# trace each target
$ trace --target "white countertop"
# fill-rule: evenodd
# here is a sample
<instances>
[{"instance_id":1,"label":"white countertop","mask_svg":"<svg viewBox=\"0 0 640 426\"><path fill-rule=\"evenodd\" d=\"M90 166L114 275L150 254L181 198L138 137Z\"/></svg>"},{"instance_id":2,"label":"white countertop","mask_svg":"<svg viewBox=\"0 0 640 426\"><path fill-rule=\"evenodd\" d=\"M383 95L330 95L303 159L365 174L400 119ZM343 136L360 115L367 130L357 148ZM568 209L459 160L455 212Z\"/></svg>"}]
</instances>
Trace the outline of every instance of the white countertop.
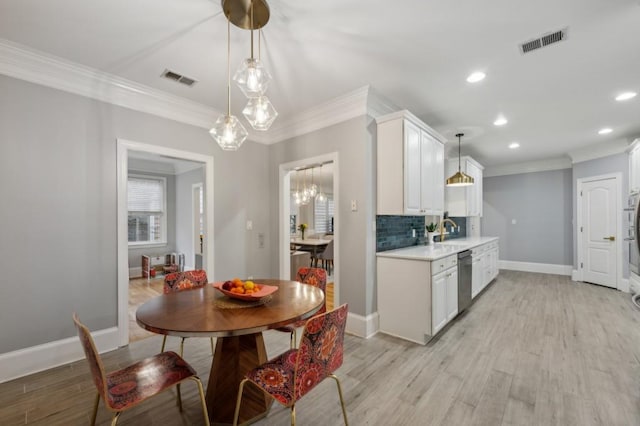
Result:
<instances>
[{"instance_id":1,"label":"white countertop","mask_svg":"<svg viewBox=\"0 0 640 426\"><path fill-rule=\"evenodd\" d=\"M381 252L375 254L379 257L400 258L414 260L421 260L432 261L491 242L498 240L498 237L471 237L467 238L459 238L445 241L441 243L432 243L429 245L421 245L413 246Z\"/></svg>"}]
</instances>

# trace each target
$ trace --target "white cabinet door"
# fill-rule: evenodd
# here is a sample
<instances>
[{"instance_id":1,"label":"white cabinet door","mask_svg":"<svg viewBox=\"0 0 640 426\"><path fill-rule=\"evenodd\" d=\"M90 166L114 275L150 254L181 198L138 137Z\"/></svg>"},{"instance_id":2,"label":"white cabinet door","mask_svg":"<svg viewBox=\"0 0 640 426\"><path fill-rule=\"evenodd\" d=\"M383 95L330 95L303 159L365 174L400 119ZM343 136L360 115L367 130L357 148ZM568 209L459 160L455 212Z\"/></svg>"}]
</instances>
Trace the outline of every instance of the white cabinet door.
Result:
<instances>
[{"instance_id":1,"label":"white cabinet door","mask_svg":"<svg viewBox=\"0 0 640 426\"><path fill-rule=\"evenodd\" d=\"M452 320L457 315L458 311L458 273L457 268L452 268L448 270L446 281L446 288L447 310L447 322Z\"/></svg>"},{"instance_id":2,"label":"white cabinet door","mask_svg":"<svg viewBox=\"0 0 640 426\"><path fill-rule=\"evenodd\" d=\"M444 190L445 186L444 165L444 145L435 139L431 138L433 166L432 168L433 182L431 190L433 196L433 200L430 214L439 216L443 214L444 210Z\"/></svg>"},{"instance_id":3,"label":"white cabinet door","mask_svg":"<svg viewBox=\"0 0 640 426\"><path fill-rule=\"evenodd\" d=\"M473 255L472 262L472 298L475 298L478 293L482 290L482 275L481 271L482 257L481 255Z\"/></svg>"},{"instance_id":4,"label":"white cabinet door","mask_svg":"<svg viewBox=\"0 0 640 426\"><path fill-rule=\"evenodd\" d=\"M422 202L421 179L421 130L411 122L404 120L404 142L405 146L404 153L404 190L405 214L420 214L422 209L421 206Z\"/></svg>"},{"instance_id":5,"label":"white cabinet door","mask_svg":"<svg viewBox=\"0 0 640 426\"><path fill-rule=\"evenodd\" d=\"M444 271L432 277L432 318L433 336L446 325L447 321L447 271Z\"/></svg>"},{"instance_id":6,"label":"white cabinet door","mask_svg":"<svg viewBox=\"0 0 640 426\"><path fill-rule=\"evenodd\" d=\"M421 134L421 204L422 212L430 214L434 200L433 188L434 184L433 163L433 147L431 138L426 132L422 131Z\"/></svg>"},{"instance_id":7,"label":"white cabinet door","mask_svg":"<svg viewBox=\"0 0 640 426\"><path fill-rule=\"evenodd\" d=\"M480 210L482 195L482 191L481 187L482 183L481 170L473 163L467 160L466 165L466 173L474 179L474 184L466 188L467 190L467 216L480 216Z\"/></svg>"}]
</instances>

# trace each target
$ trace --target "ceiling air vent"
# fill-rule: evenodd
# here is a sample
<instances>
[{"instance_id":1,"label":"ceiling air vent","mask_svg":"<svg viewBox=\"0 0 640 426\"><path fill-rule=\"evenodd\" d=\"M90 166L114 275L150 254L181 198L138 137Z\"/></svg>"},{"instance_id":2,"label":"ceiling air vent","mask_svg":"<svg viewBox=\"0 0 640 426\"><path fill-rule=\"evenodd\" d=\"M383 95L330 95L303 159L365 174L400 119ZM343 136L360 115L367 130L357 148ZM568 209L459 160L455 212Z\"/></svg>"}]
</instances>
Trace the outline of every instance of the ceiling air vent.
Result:
<instances>
[{"instance_id":1,"label":"ceiling air vent","mask_svg":"<svg viewBox=\"0 0 640 426\"><path fill-rule=\"evenodd\" d=\"M194 85L197 81L197 80L190 78L170 70L166 69L165 70L162 74L162 76L166 78L180 83L186 85L190 87Z\"/></svg>"},{"instance_id":2,"label":"ceiling air vent","mask_svg":"<svg viewBox=\"0 0 640 426\"><path fill-rule=\"evenodd\" d=\"M566 28L561 30L550 33L545 34L535 39L520 44L520 50L523 55L530 52L550 45L561 41L566 40L567 36L568 28Z\"/></svg>"}]
</instances>

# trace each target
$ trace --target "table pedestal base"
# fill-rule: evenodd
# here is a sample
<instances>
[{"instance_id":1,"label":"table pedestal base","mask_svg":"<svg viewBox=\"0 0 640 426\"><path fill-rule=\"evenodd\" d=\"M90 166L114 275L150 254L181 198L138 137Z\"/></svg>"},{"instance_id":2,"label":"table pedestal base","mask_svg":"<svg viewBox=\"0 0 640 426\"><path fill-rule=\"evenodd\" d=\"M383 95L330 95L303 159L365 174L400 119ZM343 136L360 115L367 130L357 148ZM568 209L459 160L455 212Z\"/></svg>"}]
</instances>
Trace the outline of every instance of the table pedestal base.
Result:
<instances>
[{"instance_id":1,"label":"table pedestal base","mask_svg":"<svg viewBox=\"0 0 640 426\"><path fill-rule=\"evenodd\" d=\"M239 385L247 372L268 361L262 333L256 333L240 336L217 338L206 395L206 401L212 425L233 425L233 418ZM239 418L239 424L251 423L267 415L272 403L273 399L251 384L246 384L244 389Z\"/></svg>"}]
</instances>

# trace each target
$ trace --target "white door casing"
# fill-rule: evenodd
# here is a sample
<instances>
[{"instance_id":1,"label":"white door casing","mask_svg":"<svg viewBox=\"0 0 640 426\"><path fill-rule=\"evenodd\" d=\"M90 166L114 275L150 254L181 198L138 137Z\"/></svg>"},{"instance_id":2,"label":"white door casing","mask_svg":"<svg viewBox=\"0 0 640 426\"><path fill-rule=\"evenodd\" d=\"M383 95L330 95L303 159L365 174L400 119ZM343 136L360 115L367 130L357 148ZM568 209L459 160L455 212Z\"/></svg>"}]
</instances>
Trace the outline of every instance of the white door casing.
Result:
<instances>
[{"instance_id":1,"label":"white door casing","mask_svg":"<svg viewBox=\"0 0 640 426\"><path fill-rule=\"evenodd\" d=\"M620 237L619 232L620 213L618 183L616 176L595 178L579 182L578 196L579 212L578 224L580 269L583 281L618 289L618 282L619 274L618 267L620 251L619 246Z\"/></svg>"}]
</instances>

